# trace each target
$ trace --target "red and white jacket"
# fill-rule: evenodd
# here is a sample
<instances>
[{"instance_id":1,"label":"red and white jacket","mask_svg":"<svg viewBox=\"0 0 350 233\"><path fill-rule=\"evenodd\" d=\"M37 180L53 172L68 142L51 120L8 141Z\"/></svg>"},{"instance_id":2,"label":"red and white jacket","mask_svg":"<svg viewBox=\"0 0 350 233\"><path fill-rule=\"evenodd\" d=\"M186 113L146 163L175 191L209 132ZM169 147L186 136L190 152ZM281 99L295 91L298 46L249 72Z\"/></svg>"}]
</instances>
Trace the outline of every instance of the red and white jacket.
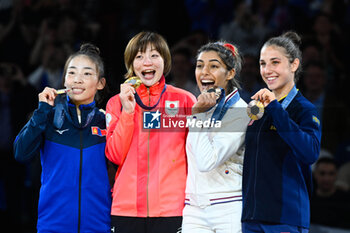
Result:
<instances>
[{"instance_id":1,"label":"red and white jacket","mask_svg":"<svg viewBox=\"0 0 350 233\"><path fill-rule=\"evenodd\" d=\"M142 109L137 103L134 113L130 114L123 111L119 95L116 95L108 101L106 109L107 131L106 156L114 163L120 166L115 178L115 183L113 189L113 200L112 204L111 215L120 216L143 217L160 217L181 216L184 205L186 178L187 174L186 151L185 145L188 129L184 128L178 128L173 130L155 129L144 129L144 112L148 110ZM167 114L167 108L178 115L187 116L191 114L191 109L196 100L192 94L184 90L168 85L162 95L165 84L164 75L158 83L150 87L142 85L136 90L142 101L147 106L154 106L160 98L159 105L150 111L154 112L158 110L163 115Z\"/></svg>"}]
</instances>

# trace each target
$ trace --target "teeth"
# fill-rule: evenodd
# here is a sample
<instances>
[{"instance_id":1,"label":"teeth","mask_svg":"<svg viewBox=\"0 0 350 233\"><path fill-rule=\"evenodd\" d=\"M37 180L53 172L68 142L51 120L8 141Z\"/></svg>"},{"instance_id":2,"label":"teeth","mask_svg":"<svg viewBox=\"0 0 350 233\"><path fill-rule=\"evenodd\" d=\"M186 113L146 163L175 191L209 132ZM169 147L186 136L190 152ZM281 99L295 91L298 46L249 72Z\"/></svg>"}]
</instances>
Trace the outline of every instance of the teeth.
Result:
<instances>
[{"instance_id":1,"label":"teeth","mask_svg":"<svg viewBox=\"0 0 350 233\"><path fill-rule=\"evenodd\" d=\"M202 83L214 83L214 81L212 80L201 80Z\"/></svg>"},{"instance_id":2,"label":"teeth","mask_svg":"<svg viewBox=\"0 0 350 233\"><path fill-rule=\"evenodd\" d=\"M274 77L272 78L267 78L268 82L269 81L277 79Z\"/></svg>"}]
</instances>

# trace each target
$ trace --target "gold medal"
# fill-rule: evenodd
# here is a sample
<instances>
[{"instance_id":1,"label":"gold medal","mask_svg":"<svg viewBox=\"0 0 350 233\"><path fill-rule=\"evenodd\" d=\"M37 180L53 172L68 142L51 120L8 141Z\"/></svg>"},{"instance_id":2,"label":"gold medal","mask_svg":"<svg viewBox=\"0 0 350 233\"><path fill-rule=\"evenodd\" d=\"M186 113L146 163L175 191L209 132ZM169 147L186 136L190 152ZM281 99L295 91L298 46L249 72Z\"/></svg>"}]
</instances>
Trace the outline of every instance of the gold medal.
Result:
<instances>
[{"instance_id":1,"label":"gold medal","mask_svg":"<svg viewBox=\"0 0 350 233\"><path fill-rule=\"evenodd\" d=\"M58 94L58 95L67 93L69 90L68 88L64 89L60 89L55 92Z\"/></svg>"},{"instance_id":2,"label":"gold medal","mask_svg":"<svg viewBox=\"0 0 350 233\"><path fill-rule=\"evenodd\" d=\"M132 85L135 89L139 87L142 83L141 79L139 77L135 76L129 78L123 83L131 83Z\"/></svg>"},{"instance_id":3,"label":"gold medal","mask_svg":"<svg viewBox=\"0 0 350 233\"><path fill-rule=\"evenodd\" d=\"M252 100L248 105L247 109L247 113L249 117L253 120L258 120L263 116L264 112L264 106L262 102L254 100Z\"/></svg>"}]
</instances>

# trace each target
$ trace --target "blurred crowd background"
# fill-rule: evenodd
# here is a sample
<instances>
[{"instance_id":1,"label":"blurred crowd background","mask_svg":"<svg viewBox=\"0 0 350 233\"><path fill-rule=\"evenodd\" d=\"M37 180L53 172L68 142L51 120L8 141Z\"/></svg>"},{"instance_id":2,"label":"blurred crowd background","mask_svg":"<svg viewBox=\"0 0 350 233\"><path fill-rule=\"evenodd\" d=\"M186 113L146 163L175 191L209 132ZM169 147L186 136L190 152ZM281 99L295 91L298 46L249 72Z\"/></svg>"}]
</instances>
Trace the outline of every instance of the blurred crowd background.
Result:
<instances>
[{"instance_id":1,"label":"blurred crowd background","mask_svg":"<svg viewBox=\"0 0 350 233\"><path fill-rule=\"evenodd\" d=\"M350 70L348 66L350 61L350 4L348 0L152 0L0 0L0 198L0 221L2 229L11 229L7 232L35 233L37 201L40 185L40 158L26 163L19 163L14 160L12 153L12 142L19 131L27 121L38 103L38 94L46 86L61 88L63 67L68 55L77 50L82 42L92 42L100 48L105 63L108 87L105 98L100 107L103 108L110 97L118 93L125 71L123 53L128 40L137 33L143 30L151 30L159 33L165 37L171 49L172 55L172 72L166 77L167 82L190 91L195 95L199 95L194 76L194 68L196 52L199 47L209 41L221 39L236 44L244 58L244 65L239 79L242 86L241 95L248 103L251 95L264 86L259 73L259 58L260 48L267 38L278 35L288 30L293 30L302 35L303 71L297 86L304 96L310 100L319 110L323 132L320 158L327 158L314 166L315 178L315 191L311 199L311 220L316 226L320 224L339 229L350 229L350 197L349 193L350 181L350 108L349 98Z\"/></svg>"}]
</instances>

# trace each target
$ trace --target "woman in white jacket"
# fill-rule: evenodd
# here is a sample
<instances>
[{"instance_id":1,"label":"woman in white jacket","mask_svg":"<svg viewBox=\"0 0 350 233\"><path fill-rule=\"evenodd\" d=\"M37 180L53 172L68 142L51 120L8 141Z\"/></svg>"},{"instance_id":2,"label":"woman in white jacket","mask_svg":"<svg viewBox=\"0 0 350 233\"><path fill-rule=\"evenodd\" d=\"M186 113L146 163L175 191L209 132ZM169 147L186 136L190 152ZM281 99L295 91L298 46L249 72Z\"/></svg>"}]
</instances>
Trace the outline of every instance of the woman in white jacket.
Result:
<instances>
[{"instance_id":1,"label":"woman in white jacket","mask_svg":"<svg viewBox=\"0 0 350 233\"><path fill-rule=\"evenodd\" d=\"M238 91L239 85L235 77L240 73L242 60L237 48L231 44L219 41L209 43L201 47L198 52L195 72L197 84L202 93L198 97L198 101L192 108L192 117L197 121L206 122L210 120L211 124L195 124L196 126L203 125L203 127L190 127L186 145L188 164L188 174L186 188L186 200L183 215L182 233L207 233L211 232L230 233L241 232L242 190L242 170L245 132L250 119L247 115L246 110L247 105L240 97Z\"/></svg>"}]
</instances>

